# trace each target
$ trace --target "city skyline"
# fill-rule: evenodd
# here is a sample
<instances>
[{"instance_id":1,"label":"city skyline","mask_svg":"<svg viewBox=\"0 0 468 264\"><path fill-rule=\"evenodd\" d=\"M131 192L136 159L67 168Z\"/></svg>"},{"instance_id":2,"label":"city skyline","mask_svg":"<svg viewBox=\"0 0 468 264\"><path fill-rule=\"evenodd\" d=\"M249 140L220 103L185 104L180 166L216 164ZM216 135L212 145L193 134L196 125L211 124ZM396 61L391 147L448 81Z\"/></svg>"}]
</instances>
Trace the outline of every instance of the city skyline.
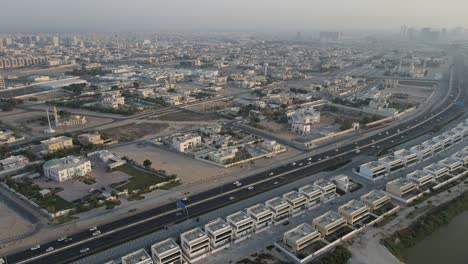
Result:
<instances>
[{"instance_id":1,"label":"city skyline","mask_svg":"<svg viewBox=\"0 0 468 264\"><path fill-rule=\"evenodd\" d=\"M314 2L295 0L286 2L276 1L250 1L243 0L232 2L219 3L212 0L188 1L175 1L169 2L141 0L134 2L119 0L111 2L107 0L96 2L88 0L72 3L53 0L47 0L39 2L28 0L3 3L3 14L0 18L0 32L6 33L15 32L86 32L109 31L151 31L155 30L204 31L228 30L233 31L275 31L280 32L289 31L338 30L397 30L403 24L411 25L415 27L431 27L448 28L460 26L467 28L468 24L462 11L468 9L468 4L457 0L450 0L445 2L416 0L409 3L401 0L383 3L369 0L346 1L340 0ZM24 16L29 17L25 21Z\"/></svg>"}]
</instances>

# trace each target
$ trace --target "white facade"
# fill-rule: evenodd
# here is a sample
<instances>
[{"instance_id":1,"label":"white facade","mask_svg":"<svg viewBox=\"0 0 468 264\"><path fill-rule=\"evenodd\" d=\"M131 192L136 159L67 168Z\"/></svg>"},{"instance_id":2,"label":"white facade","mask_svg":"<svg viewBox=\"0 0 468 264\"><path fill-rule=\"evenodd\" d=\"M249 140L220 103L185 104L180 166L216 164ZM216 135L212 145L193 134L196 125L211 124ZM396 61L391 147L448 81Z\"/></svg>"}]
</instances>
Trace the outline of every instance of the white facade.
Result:
<instances>
[{"instance_id":1,"label":"white facade","mask_svg":"<svg viewBox=\"0 0 468 264\"><path fill-rule=\"evenodd\" d=\"M241 211L239 211L228 216L227 218L227 222L231 225L233 232L233 236L234 242L237 242L246 238L249 237L254 230L254 220L249 216L245 213Z\"/></svg>"},{"instance_id":2,"label":"white facade","mask_svg":"<svg viewBox=\"0 0 468 264\"><path fill-rule=\"evenodd\" d=\"M181 249L179 245L171 238L170 238L155 244L151 246L151 250L153 261L154 259L155 264L177 264L181 263L182 259L181 258Z\"/></svg>"},{"instance_id":3,"label":"white facade","mask_svg":"<svg viewBox=\"0 0 468 264\"><path fill-rule=\"evenodd\" d=\"M436 163L437 164L432 164L427 166L423 168L423 171L429 172L430 173L437 179L441 177L445 176L449 174L449 169L446 167Z\"/></svg>"},{"instance_id":4,"label":"white facade","mask_svg":"<svg viewBox=\"0 0 468 264\"><path fill-rule=\"evenodd\" d=\"M418 170L415 171L407 175L407 178L410 180L414 181L418 186L419 189L427 184L434 182L435 179L433 175L430 173L426 171Z\"/></svg>"},{"instance_id":5,"label":"white facade","mask_svg":"<svg viewBox=\"0 0 468 264\"><path fill-rule=\"evenodd\" d=\"M312 108L304 108L306 109L301 109L297 110L291 114L290 125L291 123L291 130L293 133L302 134L310 134L312 125L320 122L320 112Z\"/></svg>"},{"instance_id":6,"label":"white facade","mask_svg":"<svg viewBox=\"0 0 468 264\"><path fill-rule=\"evenodd\" d=\"M232 237L232 227L220 218L211 221L205 225L205 230L207 234L210 238L211 247L211 251L214 252L229 247Z\"/></svg>"},{"instance_id":7,"label":"white facade","mask_svg":"<svg viewBox=\"0 0 468 264\"><path fill-rule=\"evenodd\" d=\"M281 222L286 219L289 218L291 211L291 205L283 199L279 197L276 197L266 201L265 205L273 212L273 220L277 223Z\"/></svg>"},{"instance_id":8,"label":"white facade","mask_svg":"<svg viewBox=\"0 0 468 264\"><path fill-rule=\"evenodd\" d=\"M25 157L22 155L18 155L14 156L11 156L5 159L1 160L0 161L1 168L5 170L8 169L12 169L17 168L21 166L27 165L29 162L29 160Z\"/></svg>"},{"instance_id":9,"label":"white facade","mask_svg":"<svg viewBox=\"0 0 468 264\"><path fill-rule=\"evenodd\" d=\"M90 161L82 157L69 156L63 158L57 159L53 159L48 161L43 164L44 175L49 178L53 180L61 182L72 179L75 177L84 176L92 170Z\"/></svg>"},{"instance_id":10,"label":"white facade","mask_svg":"<svg viewBox=\"0 0 468 264\"><path fill-rule=\"evenodd\" d=\"M386 156L379 159L377 161L385 165L386 168L388 173L393 173L398 171L404 168L405 166L405 165L402 159L394 156Z\"/></svg>"},{"instance_id":11,"label":"white facade","mask_svg":"<svg viewBox=\"0 0 468 264\"><path fill-rule=\"evenodd\" d=\"M373 161L360 165L359 171L359 175L360 175L369 179L374 180L381 178L387 175L388 171L386 165L378 161Z\"/></svg>"},{"instance_id":12,"label":"white facade","mask_svg":"<svg viewBox=\"0 0 468 264\"><path fill-rule=\"evenodd\" d=\"M410 167L415 164L420 161L419 160L418 154L405 149L401 149L394 152L394 156L398 158L402 159L406 167Z\"/></svg>"},{"instance_id":13,"label":"white facade","mask_svg":"<svg viewBox=\"0 0 468 264\"><path fill-rule=\"evenodd\" d=\"M308 200L306 196L296 191L291 191L289 192L284 194L282 197L285 201L289 202L291 206L291 212L293 216L301 212L307 208L308 206Z\"/></svg>"},{"instance_id":14,"label":"white facade","mask_svg":"<svg viewBox=\"0 0 468 264\"><path fill-rule=\"evenodd\" d=\"M182 252L183 257L187 263L193 263L207 257L210 251L210 239L206 233L199 228L195 228L191 230L184 233L180 235Z\"/></svg>"},{"instance_id":15,"label":"white facade","mask_svg":"<svg viewBox=\"0 0 468 264\"><path fill-rule=\"evenodd\" d=\"M152 264L154 263L152 259L145 249L141 249L137 251L136 251L125 256L121 258L122 264Z\"/></svg>"},{"instance_id":16,"label":"white facade","mask_svg":"<svg viewBox=\"0 0 468 264\"><path fill-rule=\"evenodd\" d=\"M273 222L273 212L264 205L262 204L257 204L246 209L247 214L254 220L254 228L257 233L271 226Z\"/></svg>"},{"instance_id":17,"label":"white facade","mask_svg":"<svg viewBox=\"0 0 468 264\"><path fill-rule=\"evenodd\" d=\"M426 160L432 156L432 148L428 146L422 145L417 145L410 148L410 152L415 153L418 157L419 161L421 161Z\"/></svg>"},{"instance_id":18,"label":"white facade","mask_svg":"<svg viewBox=\"0 0 468 264\"><path fill-rule=\"evenodd\" d=\"M322 190L317 187L315 187L311 185L307 185L298 189L298 191L307 197L308 201L308 207L310 208L320 204L322 197Z\"/></svg>"},{"instance_id":19,"label":"white facade","mask_svg":"<svg viewBox=\"0 0 468 264\"><path fill-rule=\"evenodd\" d=\"M334 198L336 195L336 185L333 183L323 178L316 180L313 185L315 187L321 190L322 194L322 201L327 201Z\"/></svg>"}]
</instances>

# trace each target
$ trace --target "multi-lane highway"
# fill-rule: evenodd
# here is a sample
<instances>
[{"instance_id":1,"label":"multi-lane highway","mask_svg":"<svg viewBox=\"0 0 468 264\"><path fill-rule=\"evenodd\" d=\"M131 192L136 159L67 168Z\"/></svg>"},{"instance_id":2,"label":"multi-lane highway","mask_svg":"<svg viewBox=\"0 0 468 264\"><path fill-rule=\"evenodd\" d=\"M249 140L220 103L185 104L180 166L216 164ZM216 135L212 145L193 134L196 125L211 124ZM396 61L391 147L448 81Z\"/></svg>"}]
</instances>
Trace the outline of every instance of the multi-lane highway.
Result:
<instances>
[{"instance_id":1,"label":"multi-lane highway","mask_svg":"<svg viewBox=\"0 0 468 264\"><path fill-rule=\"evenodd\" d=\"M405 141L410 137L427 133L436 125L464 112L466 108L452 104L452 102L465 100L465 81L461 81L465 72L465 68L461 59L457 59L451 88L445 99L432 109L426 109L413 119L404 122L383 132L374 135L354 143L281 166L265 172L250 176L241 180L242 186L237 186L233 184L229 184L197 194L189 197L188 211L191 218L195 216L258 194L287 183L310 175L335 165L339 162L348 160L359 155L363 155L376 152ZM66 242L55 241L41 245L40 249L32 251L28 249L5 257L9 263L68 263L84 256L89 255L156 230L165 228L184 219L175 203L165 205L97 227L103 234L94 238L90 231L85 231L68 236L72 239ZM90 250L84 253L79 253L82 248L89 248ZM44 252L48 247L53 247L54 251ZM356 154L356 148L359 148L360 152Z\"/></svg>"}]
</instances>

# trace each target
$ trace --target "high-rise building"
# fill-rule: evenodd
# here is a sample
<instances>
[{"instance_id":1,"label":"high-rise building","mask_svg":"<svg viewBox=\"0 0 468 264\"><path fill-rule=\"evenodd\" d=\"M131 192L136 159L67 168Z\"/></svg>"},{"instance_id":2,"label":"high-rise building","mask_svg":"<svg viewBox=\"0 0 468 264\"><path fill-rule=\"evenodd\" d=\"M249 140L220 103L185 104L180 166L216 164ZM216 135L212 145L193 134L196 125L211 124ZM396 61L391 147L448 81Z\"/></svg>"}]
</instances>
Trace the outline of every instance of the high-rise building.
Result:
<instances>
[{"instance_id":1,"label":"high-rise building","mask_svg":"<svg viewBox=\"0 0 468 264\"><path fill-rule=\"evenodd\" d=\"M4 45L3 38L0 38L0 49L3 49L4 47Z\"/></svg>"},{"instance_id":2,"label":"high-rise building","mask_svg":"<svg viewBox=\"0 0 468 264\"><path fill-rule=\"evenodd\" d=\"M58 36L53 36L52 39L52 45L55 46L59 46L60 44L60 40Z\"/></svg>"}]
</instances>

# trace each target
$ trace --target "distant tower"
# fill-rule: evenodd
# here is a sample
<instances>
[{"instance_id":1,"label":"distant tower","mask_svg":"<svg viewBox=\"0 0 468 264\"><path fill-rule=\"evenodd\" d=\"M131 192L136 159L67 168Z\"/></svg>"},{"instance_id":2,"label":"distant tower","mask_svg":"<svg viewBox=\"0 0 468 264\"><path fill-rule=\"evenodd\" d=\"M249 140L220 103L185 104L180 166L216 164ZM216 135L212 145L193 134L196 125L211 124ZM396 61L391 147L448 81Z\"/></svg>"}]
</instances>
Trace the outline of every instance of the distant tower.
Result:
<instances>
[{"instance_id":1,"label":"distant tower","mask_svg":"<svg viewBox=\"0 0 468 264\"><path fill-rule=\"evenodd\" d=\"M402 71L402 58L400 58L398 70L399 73L403 72Z\"/></svg>"},{"instance_id":2,"label":"distant tower","mask_svg":"<svg viewBox=\"0 0 468 264\"><path fill-rule=\"evenodd\" d=\"M55 126L57 127L59 123L59 119L57 110L55 106L54 107L54 116Z\"/></svg>"},{"instance_id":3,"label":"distant tower","mask_svg":"<svg viewBox=\"0 0 468 264\"><path fill-rule=\"evenodd\" d=\"M268 68L269 64L268 63L264 63L264 76L268 76Z\"/></svg>"}]
</instances>

